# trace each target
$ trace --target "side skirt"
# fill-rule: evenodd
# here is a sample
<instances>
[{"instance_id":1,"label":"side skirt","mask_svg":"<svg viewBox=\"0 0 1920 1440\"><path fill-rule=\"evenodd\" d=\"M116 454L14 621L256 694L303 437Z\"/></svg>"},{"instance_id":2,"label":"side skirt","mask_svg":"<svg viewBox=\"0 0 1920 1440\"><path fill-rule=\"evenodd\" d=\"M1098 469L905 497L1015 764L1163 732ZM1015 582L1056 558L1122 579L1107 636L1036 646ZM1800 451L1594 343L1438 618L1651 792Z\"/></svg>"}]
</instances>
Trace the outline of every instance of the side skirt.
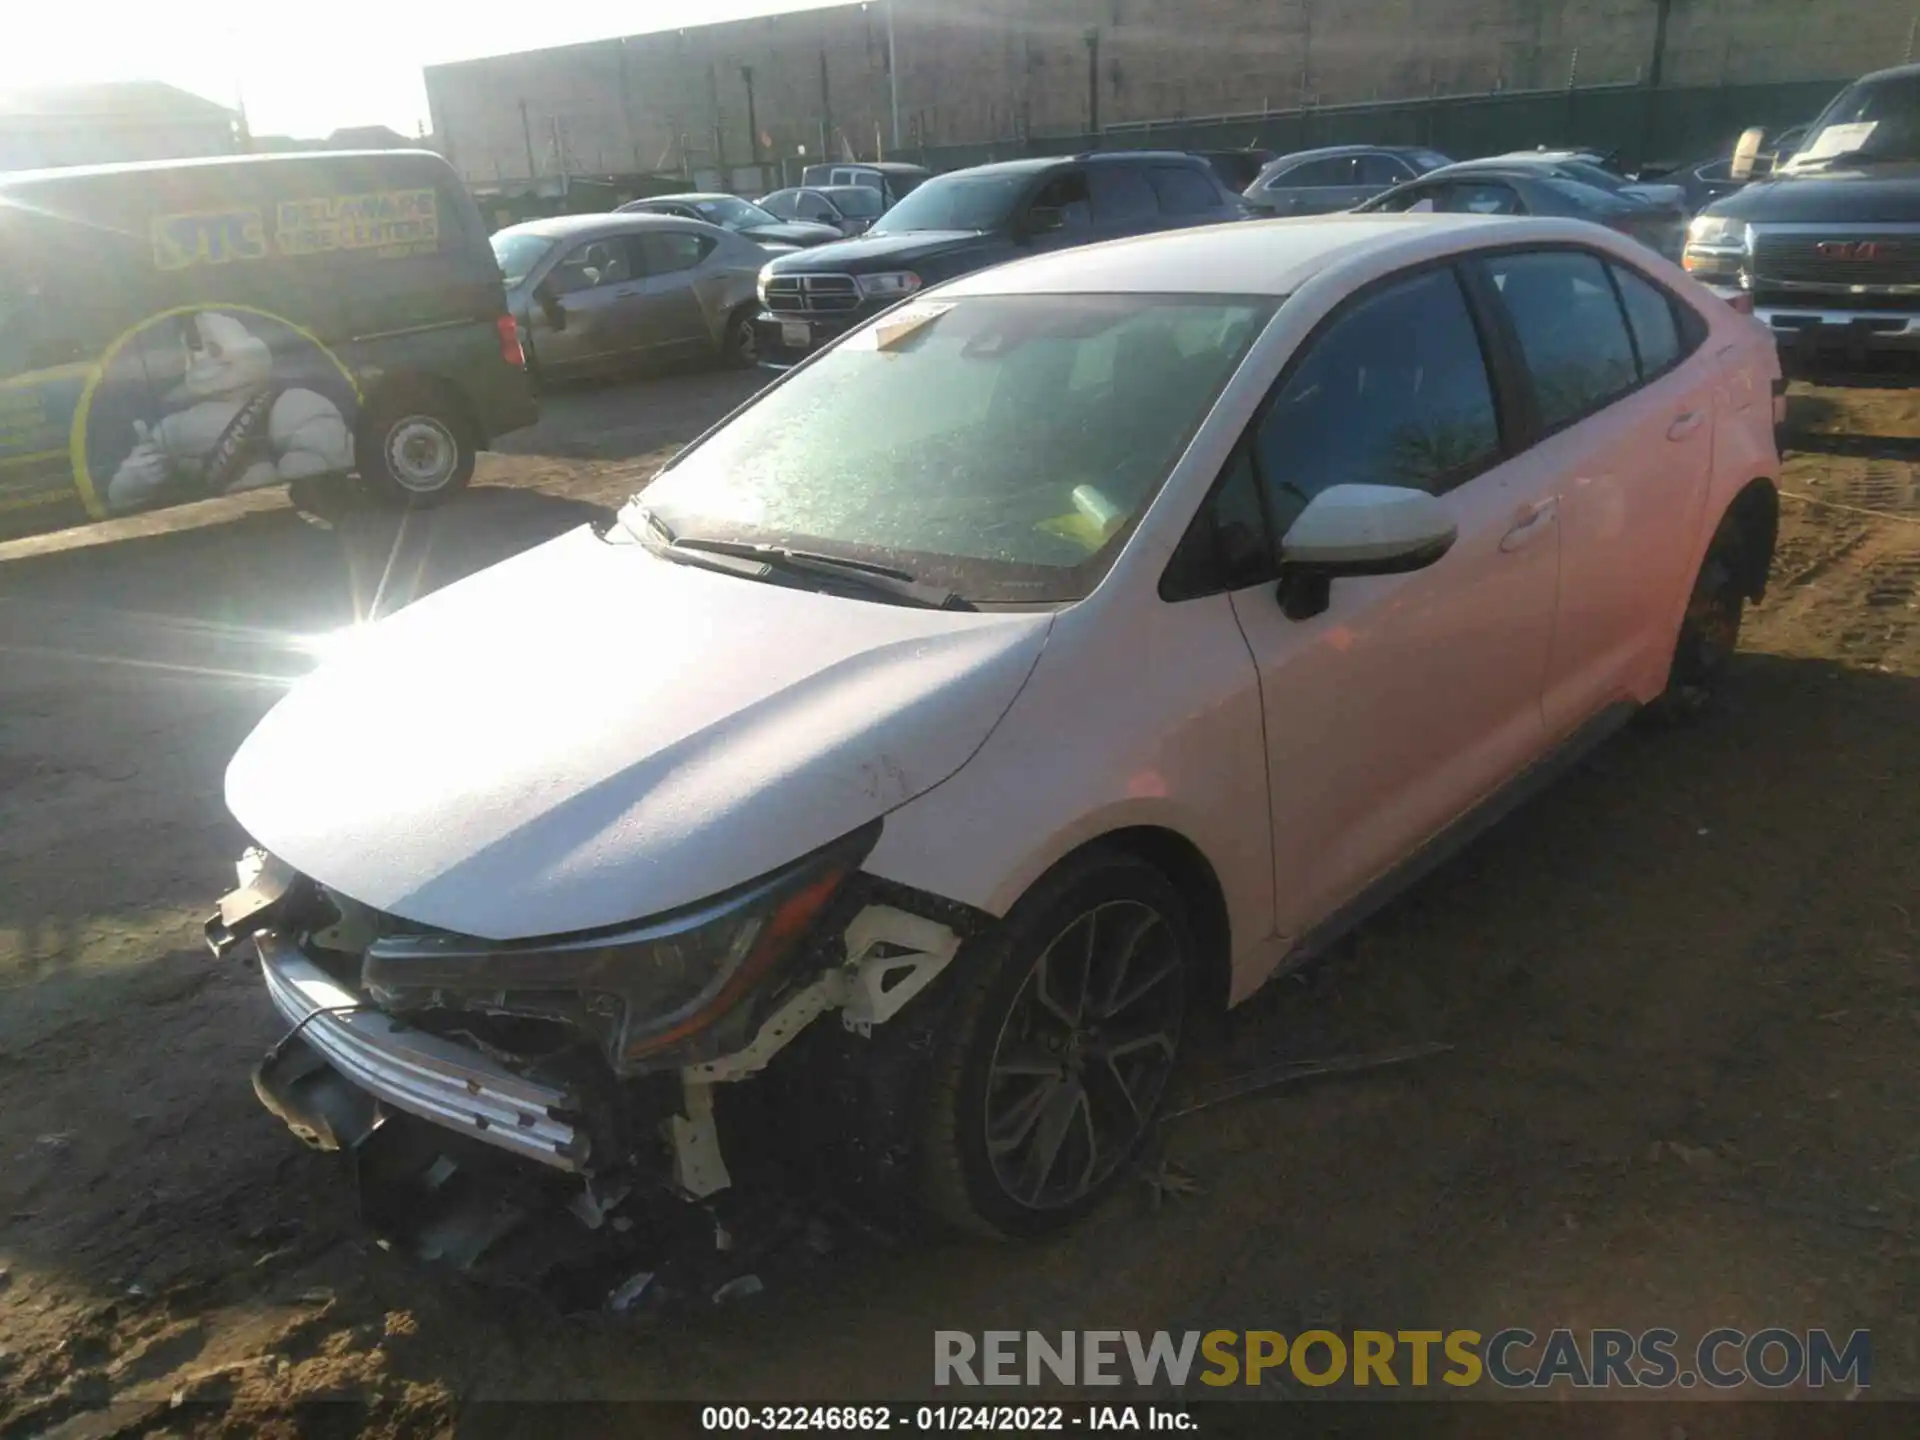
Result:
<instances>
[{"instance_id":1,"label":"side skirt","mask_svg":"<svg viewBox=\"0 0 1920 1440\"><path fill-rule=\"evenodd\" d=\"M1598 712L1552 750L1427 842L1402 862L1373 881L1355 897L1306 934L1289 951L1273 974L1281 975L1324 952L1558 780L1632 720L1641 707L1629 701L1618 701Z\"/></svg>"}]
</instances>

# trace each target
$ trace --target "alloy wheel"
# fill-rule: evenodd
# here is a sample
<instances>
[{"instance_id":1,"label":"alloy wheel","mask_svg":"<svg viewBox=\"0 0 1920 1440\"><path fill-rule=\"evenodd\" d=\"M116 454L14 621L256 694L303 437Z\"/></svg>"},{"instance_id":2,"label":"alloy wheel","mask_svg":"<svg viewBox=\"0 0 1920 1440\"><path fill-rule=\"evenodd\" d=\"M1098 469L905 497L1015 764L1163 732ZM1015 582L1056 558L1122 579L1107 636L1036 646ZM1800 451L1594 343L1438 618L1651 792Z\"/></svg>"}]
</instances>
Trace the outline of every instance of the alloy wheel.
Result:
<instances>
[{"instance_id":1,"label":"alloy wheel","mask_svg":"<svg viewBox=\"0 0 1920 1440\"><path fill-rule=\"evenodd\" d=\"M1040 954L1013 1001L1000 1029L990 1063L984 1113L987 1152L996 1181L1009 1198L1030 1209L1046 1211L1073 1205L1109 1177L1150 1127L1175 1060L1185 1011L1185 968L1174 932L1157 909L1136 900L1099 904L1069 923Z\"/></svg>"}]
</instances>

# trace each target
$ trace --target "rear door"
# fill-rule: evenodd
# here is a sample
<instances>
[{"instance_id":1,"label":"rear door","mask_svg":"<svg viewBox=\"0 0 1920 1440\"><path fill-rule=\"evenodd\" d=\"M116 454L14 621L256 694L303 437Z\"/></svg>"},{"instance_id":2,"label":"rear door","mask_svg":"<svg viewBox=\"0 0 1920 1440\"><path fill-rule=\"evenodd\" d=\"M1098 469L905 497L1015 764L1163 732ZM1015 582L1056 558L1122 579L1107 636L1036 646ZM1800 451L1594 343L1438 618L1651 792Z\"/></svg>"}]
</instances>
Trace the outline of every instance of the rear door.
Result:
<instances>
[{"instance_id":1,"label":"rear door","mask_svg":"<svg viewBox=\"0 0 1920 1440\"><path fill-rule=\"evenodd\" d=\"M1088 183L1095 238L1116 238L1162 229L1166 224L1155 189L1148 181L1145 166L1110 162L1088 166Z\"/></svg>"},{"instance_id":2,"label":"rear door","mask_svg":"<svg viewBox=\"0 0 1920 1440\"><path fill-rule=\"evenodd\" d=\"M697 288L703 266L718 245L716 238L689 230L659 230L632 237L641 293L638 332L639 348L650 351L678 351L709 347L712 342Z\"/></svg>"},{"instance_id":3,"label":"rear door","mask_svg":"<svg viewBox=\"0 0 1920 1440\"><path fill-rule=\"evenodd\" d=\"M1244 213L1236 196L1225 190L1212 174L1199 168L1156 164L1147 169L1146 176L1157 197L1163 222L1171 227L1213 223L1241 218Z\"/></svg>"},{"instance_id":4,"label":"rear door","mask_svg":"<svg viewBox=\"0 0 1920 1440\"><path fill-rule=\"evenodd\" d=\"M1548 736L1563 737L1612 702L1649 700L1663 687L1712 469L1716 364L1698 350L1698 331L1685 325L1679 302L1638 269L1591 251L1562 247L1509 252L1483 260L1484 272L1509 320L1532 393L1538 456L1565 479L1561 490L1562 578L1553 645L1542 697Z\"/></svg>"}]
</instances>

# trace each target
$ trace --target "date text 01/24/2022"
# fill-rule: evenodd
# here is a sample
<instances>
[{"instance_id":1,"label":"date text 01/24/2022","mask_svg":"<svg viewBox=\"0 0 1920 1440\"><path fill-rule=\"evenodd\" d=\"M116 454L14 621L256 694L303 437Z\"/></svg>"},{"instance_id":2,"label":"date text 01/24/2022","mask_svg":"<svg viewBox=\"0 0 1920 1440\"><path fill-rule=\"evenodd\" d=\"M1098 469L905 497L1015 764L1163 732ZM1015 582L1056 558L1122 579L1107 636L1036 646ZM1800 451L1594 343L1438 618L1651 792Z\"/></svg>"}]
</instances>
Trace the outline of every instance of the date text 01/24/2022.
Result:
<instances>
[{"instance_id":1,"label":"date text 01/24/2022","mask_svg":"<svg viewBox=\"0 0 1920 1440\"><path fill-rule=\"evenodd\" d=\"M1192 1413L1171 1407L1122 1405L1060 1405L776 1406L707 1406L700 1413L704 1432L848 1433L889 1431L966 1433L1001 1432L1013 1434L1080 1431L1129 1431L1192 1432L1199 1428Z\"/></svg>"}]
</instances>

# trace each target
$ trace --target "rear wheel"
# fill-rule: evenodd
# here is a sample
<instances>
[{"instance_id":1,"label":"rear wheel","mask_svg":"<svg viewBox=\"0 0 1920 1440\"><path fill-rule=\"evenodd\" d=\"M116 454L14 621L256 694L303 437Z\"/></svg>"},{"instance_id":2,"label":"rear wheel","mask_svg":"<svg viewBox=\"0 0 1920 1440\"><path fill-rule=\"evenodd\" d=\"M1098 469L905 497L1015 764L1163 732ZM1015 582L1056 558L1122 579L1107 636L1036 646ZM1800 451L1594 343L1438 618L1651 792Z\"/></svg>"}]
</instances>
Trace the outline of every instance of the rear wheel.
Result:
<instances>
[{"instance_id":1,"label":"rear wheel","mask_svg":"<svg viewBox=\"0 0 1920 1440\"><path fill-rule=\"evenodd\" d=\"M1090 852L1043 880L961 964L965 965L953 1025L937 1058L924 1129L922 1194L929 1211L959 1229L995 1237L1031 1236L1063 1227L1093 1208L1118 1182L1154 1124L1176 1061L1187 1015L1194 948L1183 898L1159 870L1124 852Z\"/></svg>"},{"instance_id":2,"label":"rear wheel","mask_svg":"<svg viewBox=\"0 0 1920 1440\"><path fill-rule=\"evenodd\" d=\"M356 440L361 480L372 497L384 503L420 507L435 504L464 488L470 482L476 462L476 446L471 427L450 395L431 389L409 391L375 401L361 417Z\"/></svg>"},{"instance_id":3,"label":"rear wheel","mask_svg":"<svg viewBox=\"0 0 1920 1440\"><path fill-rule=\"evenodd\" d=\"M1666 694L1661 705L1669 714L1685 714L1701 710L1722 683L1738 647L1745 602L1740 551L1741 534L1737 526L1727 525L1717 534L1698 572L1679 630Z\"/></svg>"}]
</instances>

